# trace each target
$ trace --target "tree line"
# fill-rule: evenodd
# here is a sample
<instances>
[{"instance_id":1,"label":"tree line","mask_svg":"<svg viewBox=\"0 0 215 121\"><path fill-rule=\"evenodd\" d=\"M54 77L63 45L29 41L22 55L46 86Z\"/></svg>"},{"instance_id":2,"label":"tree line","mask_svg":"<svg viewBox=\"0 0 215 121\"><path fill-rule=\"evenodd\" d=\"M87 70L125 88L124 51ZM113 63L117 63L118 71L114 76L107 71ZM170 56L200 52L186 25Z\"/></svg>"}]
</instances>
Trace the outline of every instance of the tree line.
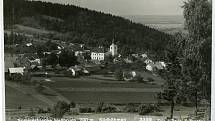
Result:
<instances>
[{"instance_id":1,"label":"tree line","mask_svg":"<svg viewBox=\"0 0 215 121\"><path fill-rule=\"evenodd\" d=\"M64 40L70 42L83 43L90 46L97 46L102 45L108 48L111 43L113 38L115 38L116 42L119 46L121 50L128 50L126 51L121 51L122 54L127 54L131 53L140 52L150 51L157 54L158 57L163 57L165 47L167 43L171 38L171 36L162 32L156 30L147 26L130 21L121 17L94 11L79 7L71 5L63 5L59 4L36 1L14 0L4 0L4 18L5 22L4 24L5 28L10 28L14 24L21 24L26 23L24 18L28 17L33 19L38 22L39 26L48 30L53 30L64 34L60 37L58 39ZM33 26L34 22L26 22L32 24L28 26Z\"/></svg>"}]
</instances>

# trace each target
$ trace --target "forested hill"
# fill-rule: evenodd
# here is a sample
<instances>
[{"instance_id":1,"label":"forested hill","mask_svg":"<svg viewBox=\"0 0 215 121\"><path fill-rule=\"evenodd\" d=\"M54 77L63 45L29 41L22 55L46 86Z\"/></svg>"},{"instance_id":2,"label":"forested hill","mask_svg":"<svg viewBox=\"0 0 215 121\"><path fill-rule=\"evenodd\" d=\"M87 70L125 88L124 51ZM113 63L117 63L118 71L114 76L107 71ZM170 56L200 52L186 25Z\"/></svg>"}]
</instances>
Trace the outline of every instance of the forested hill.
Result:
<instances>
[{"instance_id":1,"label":"forested hill","mask_svg":"<svg viewBox=\"0 0 215 121\"><path fill-rule=\"evenodd\" d=\"M93 46L101 45L108 46L112 42L113 36L120 46L120 50L124 52L129 52L129 50L136 51L149 51L157 53L158 55L162 55L162 53L168 40L170 40L171 36L164 33L148 27L141 24L134 23L129 20L120 17L102 13L71 5L64 5L44 2L36 1L14 0L4 0L4 15L5 29L13 24L24 24L28 23L29 26L33 26L40 27L44 29L49 30L56 31L64 34L63 40L73 42L84 43ZM26 22L26 18L28 18L33 22ZM12 20L16 20L13 23ZM14 15L14 17L11 16Z\"/></svg>"}]
</instances>

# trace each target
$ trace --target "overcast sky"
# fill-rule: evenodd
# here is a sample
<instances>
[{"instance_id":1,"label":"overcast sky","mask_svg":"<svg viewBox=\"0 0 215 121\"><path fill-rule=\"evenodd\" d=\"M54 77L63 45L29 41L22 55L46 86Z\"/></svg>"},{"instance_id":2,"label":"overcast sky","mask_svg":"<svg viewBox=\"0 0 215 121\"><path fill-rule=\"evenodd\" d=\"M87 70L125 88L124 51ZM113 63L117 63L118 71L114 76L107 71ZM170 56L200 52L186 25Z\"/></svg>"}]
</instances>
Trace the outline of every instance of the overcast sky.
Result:
<instances>
[{"instance_id":1,"label":"overcast sky","mask_svg":"<svg viewBox=\"0 0 215 121\"><path fill-rule=\"evenodd\" d=\"M88 8L94 10L101 11L106 13L110 13L116 15L182 15L183 10L181 7L183 4L183 0L43 0L41 1L46 1L58 3L67 4L71 4L82 7Z\"/></svg>"}]
</instances>

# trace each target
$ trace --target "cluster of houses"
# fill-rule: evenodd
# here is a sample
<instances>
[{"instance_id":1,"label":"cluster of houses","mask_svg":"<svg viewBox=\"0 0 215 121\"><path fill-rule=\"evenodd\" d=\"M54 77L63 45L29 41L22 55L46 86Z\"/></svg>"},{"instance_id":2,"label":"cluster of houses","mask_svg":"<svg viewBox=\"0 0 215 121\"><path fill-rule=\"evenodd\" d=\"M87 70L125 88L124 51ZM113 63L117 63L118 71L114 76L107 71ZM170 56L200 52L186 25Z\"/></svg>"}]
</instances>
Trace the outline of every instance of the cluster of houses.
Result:
<instances>
[{"instance_id":1,"label":"cluster of houses","mask_svg":"<svg viewBox=\"0 0 215 121\"><path fill-rule=\"evenodd\" d=\"M67 44L64 42L56 42L57 46L57 50L53 50L50 52L43 52L44 55L48 55L54 52L55 54L59 55L63 49L68 48L72 50L77 58L81 63L85 63L87 59L88 59L88 62L92 62L96 65L97 64L101 64L102 61L105 61L106 57L110 56L114 57L113 60L114 63L117 64L117 62L121 61L132 64L133 62L134 61L130 58L137 58L141 57L142 61L147 65L144 68L149 71L154 71L166 68L166 64L163 62L154 62L148 58L147 54L131 54L131 56L124 58L118 53L118 46L114 43L114 39L113 41L109 48L107 49L102 46L101 46L94 48L89 48L91 49L85 47L84 44L77 44L73 43ZM14 63L14 67L9 68L8 71L10 73L19 73L23 74L25 68L26 69L41 69L42 67L42 63L41 58L38 57L37 53L26 53L22 54L19 54L16 59ZM89 71L85 68L78 66L74 66L67 69L67 71L71 71L73 76L74 76L79 72L81 71L88 75ZM29 47L34 45L31 43L27 43L26 46ZM88 58L84 56L88 55Z\"/></svg>"}]
</instances>

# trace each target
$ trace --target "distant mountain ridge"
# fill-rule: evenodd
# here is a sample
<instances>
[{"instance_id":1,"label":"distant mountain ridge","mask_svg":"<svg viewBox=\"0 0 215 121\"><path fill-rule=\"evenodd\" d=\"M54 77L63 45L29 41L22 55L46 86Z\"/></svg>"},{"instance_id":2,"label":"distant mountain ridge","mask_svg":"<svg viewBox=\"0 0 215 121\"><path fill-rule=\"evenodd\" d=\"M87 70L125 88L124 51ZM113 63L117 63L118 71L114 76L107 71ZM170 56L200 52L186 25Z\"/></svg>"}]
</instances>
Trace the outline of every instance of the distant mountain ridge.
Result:
<instances>
[{"instance_id":1,"label":"distant mountain ridge","mask_svg":"<svg viewBox=\"0 0 215 121\"><path fill-rule=\"evenodd\" d=\"M184 19L182 15L126 15L122 16L133 21L136 22L144 24L166 24L164 23L169 24L182 24L184 23Z\"/></svg>"},{"instance_id":2,"label":"distant mountain ridge","mask_svg":"<svg viewBox=\"0 0 215 121\"><path fill-rule=\"evenodd\" d=\"M181 15L124 15L126 16L122 16L134 22L144 24L142 25L146 25L148 26L159 30L164 32L173 34L177 32L182 32L186 33L186 30L184 28L184 17Z\"/></svg>"},{"instance_id":3,"label":"distant mountain ridge","mask_svg":"<svg viewBox=\"0 0 215 121\"><path fill-rule=\"evenodd\" d=\"M28 23L29 26L33 26L36 22L39 27L44 29L58 32L64 35L60 37L53 35L49 38L61 39L64 41L83 43L92 46L97 46L102 45L108 47L111 43L114 37L122 52L132 53L136 52L145 51L149 51L155 53L160 56L162 56L167 42L171 39L171 35L161 32L157 30L141 24L135 23L130 20L118 16L114 16L110 14L106 14L71 5L64 5L44 2L38 1L14 0L4 0L4 22L5 28L9 27L13 24L21 24ZM28 21L30 20L35 22L26 22L26 17ZM48 16L50 17L43 17Z\"/></svg>"}]
</instances>

